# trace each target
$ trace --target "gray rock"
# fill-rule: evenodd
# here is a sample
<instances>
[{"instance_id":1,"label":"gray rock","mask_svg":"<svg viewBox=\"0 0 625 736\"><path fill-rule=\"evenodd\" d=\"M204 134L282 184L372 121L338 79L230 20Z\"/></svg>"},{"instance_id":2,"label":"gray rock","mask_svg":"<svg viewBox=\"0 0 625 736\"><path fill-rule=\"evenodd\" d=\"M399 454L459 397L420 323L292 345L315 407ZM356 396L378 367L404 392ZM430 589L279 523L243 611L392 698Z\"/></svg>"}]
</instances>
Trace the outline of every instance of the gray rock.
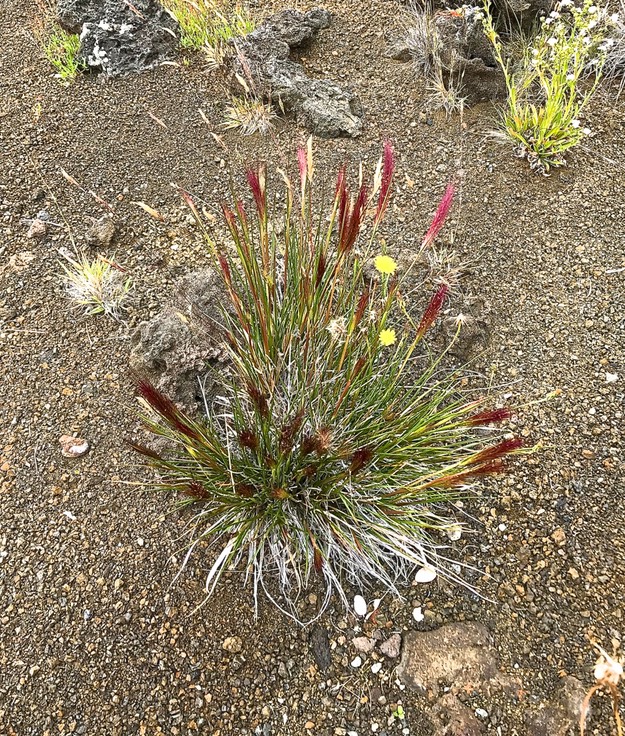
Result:
<instances>
[{"instance_id":1,"label":"gray rock","mask_svg":"<svg viewBox=\"0 0 625 736\"><path fill-rule=\"evenodd\" d=\"M586 689L582 683L574 677L568 675L563 681L559 690L552 701L543 705L537 712L529 715L527 719L527 736L567 736L578 732L578 728L582 706L586 693Z\"/></svg>"},{"instance_id":2,"label":"gray rock","mask_svg":"<svg viewBox=\"0 0 625 736\"><path fill-rule=\"evenodd\" d=\"M463 705L455 695L448 693L439 699L432 708L433 722L436 728L434 736L480 736L485 730L484 726L467 706Z\"/></svg>"},{"instance_id":3,"label":"gray rock","mask_svg":"<svg viewBox=\"0 0 625 736\"><path fill-rule=\"evenodd\" d=\"M85 237L87 244L93 247L104 248L109 247L116 231L115 225L111 216L105 215L93 222L92 226L86 232Z\"/></svg>"},{"instance_id":4,"label":"gray rock","mask_svg":"<svg viewBox=\"0 0 625 736\"><path fill-rule=\"evenodd\" d=\"M150 320L139 325L132 337L133 346L130 357L131 368L138 373L147 376L155 385L188 411L196 411L203 405L203 393L209 400L219 384L218 370L210 370L225 359L219 329L222 296L219 279L213 271L201 270L184 276L177 284L178 301L184 302L180 310L173 307L167 307Z\"/></svg>"},{"instance_id":5,"label":"gray rock","mask_svg":"<svg viewBox=\"0 0 625 736\"><path fill-rule=\"evenodd\" d=\"M482 21L469 11L461 15L446 11L441 11L435 15L434 24L440 40L440 55L447 84L454 83L460 85L460 93L468 106L483 101L492 101L504 98L506 94L506 88L504 75L496 60L490 43L483 32Z\"/></svg>"},{"instance_id":6,"label":"gray rock","mask_svg":"<svg viewBox=\"0 0 625 736\"><path fill-rule=\"evenodd\" d=\"M316 623L311 630L309 642L313 657L320 671L324 672L328 670L332 663L332 659L328 634L326 628Z\"/></svg>"},{"instance_id":7,"label":"gray rock","mask_svg":"<svg viewBox=\"0 0 625 736\"><path fill-rule=\"evenodd\" d=\"M177 25L173 18L165 11L157 0L134 0L133 4L120 0L58 0L57 11L59 23L70 32L80 34L81 44L79 55L87 66L111 76L138 72L150 69L173 57L177 46Z\"/></svg>"},{"instance_id":8,"label":"gray rock","mask_svg":"<svg viewBox=\"0 0 625 736\"><path fill-rule=\"evenodd\" d=\"M381 653L390 658L395 658L399 657L401 649L402 639L400 634L395 633L379 646Z\"/></svg>"},{"instance_id":9,"label":"gray rock","mask_svg":"<svg viewBox=\"0 0 625 736\"><path fill-rule=\"evenodd\" d=\"M318 80L308 77L301 64L292 61L289 57L291 50L311 41L319 30L328 26L330 22L330 14L326 11L318 9L305 13L295 10L286 10L270 17L254 32L235 41L236 52L233 63L234 69L238 74L249 80L257 93L277 103L282 110L293 115L299 123L320 137L329 138L344 136L355 137L361 134L363 110L359 100L350 92L327 80Z\"/></svg>"},{"instance_id":10,"label":"gray rock","mask_svg":"<svg viewBox=\"0 0 625 736\"><path fill-rule=\"evenodd\" d=\"M440 683L445 683L451 687L452 694L469 685L478 690L486 690L497 689L511 685L511 681L499 671L498 656L491 635L483 625L469 622L448 624L430 632L411 632L405 638L402 658L398 670L398 676L406 685L422 692L437 692Z\"/></svg>"}]
</instances>

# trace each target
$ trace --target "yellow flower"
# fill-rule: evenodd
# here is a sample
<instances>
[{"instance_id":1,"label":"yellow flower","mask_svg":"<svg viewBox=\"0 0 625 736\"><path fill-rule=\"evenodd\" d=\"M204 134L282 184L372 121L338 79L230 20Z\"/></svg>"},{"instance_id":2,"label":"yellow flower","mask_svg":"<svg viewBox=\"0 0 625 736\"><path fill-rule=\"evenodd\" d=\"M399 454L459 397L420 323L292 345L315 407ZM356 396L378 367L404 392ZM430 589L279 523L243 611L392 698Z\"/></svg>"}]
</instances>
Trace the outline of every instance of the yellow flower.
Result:
<instances>
[{"instance_id":1,"label":"yellow flower","mask_svg":"<svg viewBox=\"0 0 625 736\"><path fill-rule=\"evenodd\" d=\"M397 267L396 263L390 256L384 255L379 255L374 259L374 263L375 267L380 273L389 275L394 273Z\"/></svg>"},{"instance_id":2,"label":"yellow flower","mask_svg":"<svg viewBox=\"0 0 625 736\"><path fill-rule=\"evenodd\" d=\"M395 330L383 329L380 333L379 338L380 336L380 341L383 346L389 346L396 342L396 337Z\"/></svg>"}]
</instances>

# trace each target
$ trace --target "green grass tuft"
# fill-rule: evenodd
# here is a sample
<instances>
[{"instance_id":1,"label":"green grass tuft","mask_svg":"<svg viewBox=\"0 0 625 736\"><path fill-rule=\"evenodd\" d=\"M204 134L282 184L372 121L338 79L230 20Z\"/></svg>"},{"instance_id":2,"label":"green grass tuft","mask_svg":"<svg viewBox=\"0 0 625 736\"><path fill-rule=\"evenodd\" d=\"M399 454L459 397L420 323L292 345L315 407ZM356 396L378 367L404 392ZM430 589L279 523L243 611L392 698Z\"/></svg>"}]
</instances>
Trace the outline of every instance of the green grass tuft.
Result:
<instances>
[{"instance_id":1,"label":"green grass tuft","mask_svg":"<svg viewBox=\"0 0 625 736\"><path fill-rule=\"evenodd\" d=\"M372 185L363 184L350 196L345 171L339 172L332 203L327 210L319 207L314 191L316 178L311 148L299 150L299 179L296 185L288 177L274 217L269 210L265 166L247 172L254 205L249 213L238 198L234 210L223 207L233 249L216 245L191 197L183 193L206 237L223 280L227 304L220 328L232 365L220 397L208 409L207 417L190 418L146 380L138 383L147 430L168 440L172 450L162 456L144 447L136 447L159 472L155 487L178 492L195 514L190 551L203 538L218 552L205 584L211 594L224 570L240 565L252 581L255 597L261 589L293 617L297 598L314 578L326 584L322 611L334 590L347 605L346 579L361 585L374 581L395 594L417 564L437 564L436 548L445 542L439 534L458 525L445 509L448 503L466 495L477 477L502 470L504 457L520 448L517 439L502 439L500 430L485 431L483 426L508 418L508 410L482 411L460 393L460 376L443 374L439 357L430 359L420 345L443 307L449 287L439 287L418 323L405 309L406 293L393 258L379 249L378 232L389 201L395 164L392 147L387 143ZM453 187L449 186L424 238L423 248L430 248L452 205ZM269 580L278 582L280 602L270 591Z\"/></svg>"}]
</instances>

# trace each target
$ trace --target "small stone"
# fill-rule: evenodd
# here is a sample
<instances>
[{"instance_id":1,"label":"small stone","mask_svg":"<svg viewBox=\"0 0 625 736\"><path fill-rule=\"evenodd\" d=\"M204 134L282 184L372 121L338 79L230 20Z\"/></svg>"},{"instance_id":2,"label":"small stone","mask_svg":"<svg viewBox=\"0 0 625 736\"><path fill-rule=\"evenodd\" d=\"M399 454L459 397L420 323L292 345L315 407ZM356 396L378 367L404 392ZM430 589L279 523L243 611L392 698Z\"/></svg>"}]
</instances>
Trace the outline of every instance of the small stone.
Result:
<instances>
[{"instance_id":1,"label":"small stone","mask_svg":"<svg viewBox=\"0 0 625 736\"><path fill-rule=\"evenodd\" d=\"M462 527L459 525L453 525L448 527L446 531L448 538L452 541L457 541L461 538L462 534Z\"/></svg>"},{"instance_id":2,"label":"small stone","mask_svg":"<svg viewBox=\"0 0 625 736\"><path fill-rule=\"evenodd\" d=\"M578 580L580 576L579 572L573 567L570 567L568 571L569 576L574 580Z\"/></svg>"},{"instance_id":3,"label":"small stone","mask_svg":"<svg viewBox=\"0 0 625 736\"><path fill-rule=\"evenodd\" d=\"M551 537L555 543L559 546L563 546L566 541L566 534L562 528L558 527L552 532Z\"/></svg>"},{"instance_id":4,"label":"small stone","mask_svg":"<svg viewBox=\"0 0 625 736\"><path fill-rule=\"evenodd\" d=\"M352 643L356 651L367 654L373 650L375 646L375 642L371 638L364 636L360 636L362 637L357 637L352 640Z\"/></svg>"},{"instance_id":5,"label":"small stone","mask_svg":"<svg viewBox=\"0 0 625 736\"><path fill-rule=\"evenodd\" d=\"M48 228L47 223L43 220L39 218L36 218L32 221L26 236L31 239L42 239L47 233Z\"/></svg>"},{"instance_id":6,"label":"small stone","mask_svg":"<svg viewBox=\"0 0 625 736\"><path fill-rule=\"evenodd\" d=\"M231 636L233 637L228 637L223 641L222 648L226 651L233 653L238 653L242 651L243 645L241 638L237 636Z\"/></svg>"},{"instance_id":7,"label":"small stone","mask_svg":"<svg viewBox=\"0 0 625 736\"><path fill-rule=\"evenodd\" d=\"M396 633L390 637L380 645L380 649L381 653L390 658L396 658L400 655L402 640L401 635Z\"/></svg>"},{"instance_id":8,"label":"small stone","mask_svg":"<svg viewBox=\"0 0 625 736\"><path fill-rule=\"evenodd\" d=\"M488 718L488 711L482 708L477 708L475 711L475 715L482 719L484 719Z\"/></svg>"},{"instance_id":9,"label":"small stone","mask_svg":"<svg viewBox=\"0 0 625 736\"><path fill-rule=\"evenodd\" d=\"M375 674L376 674L382 669L383 663L381 662L375 662L371 667L371 672Z\"/></svg>"},{"instance_id":10,"label":"small stone","mask_svg":"<svg viewBox=\"0 0 625 736\"><path fill-rule=\"evenodd\" d=\"M362 664L362 660L360 656L356 656L350 663L353 668L359 668Z\"/></svg>"},{"instance_id":11,"label":"small stone","mask_svg":"<svg viewBox=\"0 0 625 736\"><path fill-rule=\"evenodd\" d=\"M424 566L417 571L415 578L415 583L428 583L433 581L437 577L437 573L435 569L429 566Z\"/></svg>"},{"instance_id":12,"label":"small stone","mask_svg":"<svg viewBox=\"0 0 625 736\"><path fill-rule=\"evenodd\" d=\"M61 445L61 454L67 458L77 458L87 453L90 448L89 444L85 439L77 438L67 435L63 435L59 438L59 442Z\"/></svg>"},{"instance_id":13,"label":"small stone","mask_svg":"<svg viewBox=\"0 0 625 736\"><path fill-rule=\"evenodd\" d=\"M87 244L93 247L106 248L110 245L116 231L115 225L112 219L109 215L105 215L94 221L92 226L86 232L85 237Z\"/></svg>"},{"instance_id":14,"label":"small stone","mask_svg":"<svg viewBox=\"0 0 625 736\"><path fill-rule=\"evenodd\" d=\"M366 615L367 611L367 604L364 598L360 595L355 595L353 602L353 607L355 612L357 616L362 617Z\"/></svg>"},{"instance_id":15,"label":"small stone","mask_svg":"<svg viewBox=\"0 0 625 736\"><path fill-rule=\"evenodd\" d=\"M618 375L619 374L606 372L605 377L606 383L615 383L618 379Z\"/></svg>"},{"instance_id":16,"label":"small stone","mask_svg":"<svg viewBox=\"0 0 625 736\"><path fill-rule=\"evenodd\" d=\"M425 617L424 615L421 607L418 607L413 609L412 614L415 621L419 623L423 621Z\"/></svg>"},{"instance_id":17,"label":"small stone","mask_svg":"<svg viewBox=\"0 0 625 736\"><path fill-rule=\"evenodd\" d=\"M312 729L315 727L315 723L314 722L309 720L305 723L304 728L308 730Z\"/></svg>"}]
</instances>

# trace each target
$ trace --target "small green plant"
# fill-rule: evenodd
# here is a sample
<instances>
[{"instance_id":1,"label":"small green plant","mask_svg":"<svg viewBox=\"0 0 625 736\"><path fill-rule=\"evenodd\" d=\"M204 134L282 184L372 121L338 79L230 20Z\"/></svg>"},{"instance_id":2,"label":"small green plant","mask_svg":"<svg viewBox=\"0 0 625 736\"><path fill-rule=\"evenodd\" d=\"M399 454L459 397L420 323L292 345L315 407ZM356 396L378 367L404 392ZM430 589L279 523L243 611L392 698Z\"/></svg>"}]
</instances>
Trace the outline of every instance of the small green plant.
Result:
<instances>
[{"instance_id":1,"label":"small green plant","mask_svg":"<svg viewBox=\"0 0 625 736\"><path fill-rule=\"evenodd\" d=\"M78 34L70 34L56 24L49 29L45 29L42 25L37 31L37 39L46 57L56 72L56 76L63 84L67 85L74 81L79 73L85 69L85 63L79 58L80 40Z\"/></svg>"},{"instance_id":2,"label":"small green plant","mask_svg":"<svg viewBox=\"0 0 625 736\"><path fill-rule=\"evenodd\" d=\"M247 34L254 30L254 22L245 7L240 4L233 4L227 0L161 0L163 7L175 18L180 28L180 44L183 49L204 50L211 66L218 67L222 65L229 40Z\"/></svg>"},{"instance_id":3,"label":"small green plant","mask_svg":"<svg viewBox=\"0 0 625 736\"><path fill-rule=\"evenodd\" d=\"M243 96L239 97L235 96L231 97L230 103L227 107L222 128L238 130L242 135L252 135L256 133L267 134L273 127L273 120L277 117L271 104L262 100L242 76L235 74L236 78L243 90Z\"/></svg>"},{"instance_id":4,"label":"small green plant","mask_svg":"<svg viewBox=\"0 0 625 736\"><path fill-rule=\"evenodd\" d=\"M516 63L507 56L504 45L495 29L490 9L490 1L485 0L484 30L493 47L495 56L505 76L508 97L501 121L503 134L515 144L518 155L526 157L532 168L546 174L551 167L566 165L565 153L580 143L591 131L580 123L583 111L591 100L601 76L603 62L601 48L605 28L598 8L589 0L578 6L571 0L560 0L548 17L543 18L540 30L531 43L527 45L522 59ZM591 72L595 79L585 86L582 81Z\"/></svg>"},{"instance_id":5,"label":"small green plant","mask_svg":"<svg viewBox=\"0 0 625 736\"><path fill-rule=\"evenodd\" d=\"M99 256L93 262L84 256L77 260L68 257L69 265L61 264L64 273L62 279L64 283L69 297L78 306L83 308L87 315L104 314L118 320L122 312L126 309L132 282L130 278L124 279L120 267Z\"/></svg>"},{"instance_id":6,"label":"small green plant","mask_svg":"<svg viewBox=\"0 0 625 736\"><path fill-rule=\"evenodd\" d=\"M234 246L231 251L213 241L191 196L182 192L204 233L223 280L228 309L224 308L221 328L231 367L219 396L201 418L191 418L143 377L137 383L147 430L168 440L172 450L162 455L142 445L133 445L159 473L154 483L157 489L179 492L195 512L189 555L201 539L218 550L205 582L210 596L224 571L241 564L256 596L262 590L283 610L296 618L295 601L316 575L327 589L319 610L325 609L334 590L347 606L346 579L363 586L370 580L396 593L417 565L436 565L437 535L458 524L445 514L445 504L465 496L477 477L502 470L505 456L520 449L522 443L491 426L511 416L507 409L486 410L460 394L460 375L442 372L441 357L431 358L421 344L444 304L449 288L441 284L418 321L413 319L405 306L408 293L394 259L380 247L378 233L390 198L395 162L392 146L387 142L371 188L364 182L351 197L345 169L340 170L328 210L316 198L316 178L311 146L298 152L299 180L297 186L282 172L286 188L273 216L270 210L264 165L246 174L253 197L253 215L238 197L234 209L224 206L224 216ZM422 249L430 249L450 210L455 189L450 184L422 241ZM282 605L267 583L275 580L286 604ZM443 566L441 572L455 578L452 568Z\"/></svg>"}]
</instances>

